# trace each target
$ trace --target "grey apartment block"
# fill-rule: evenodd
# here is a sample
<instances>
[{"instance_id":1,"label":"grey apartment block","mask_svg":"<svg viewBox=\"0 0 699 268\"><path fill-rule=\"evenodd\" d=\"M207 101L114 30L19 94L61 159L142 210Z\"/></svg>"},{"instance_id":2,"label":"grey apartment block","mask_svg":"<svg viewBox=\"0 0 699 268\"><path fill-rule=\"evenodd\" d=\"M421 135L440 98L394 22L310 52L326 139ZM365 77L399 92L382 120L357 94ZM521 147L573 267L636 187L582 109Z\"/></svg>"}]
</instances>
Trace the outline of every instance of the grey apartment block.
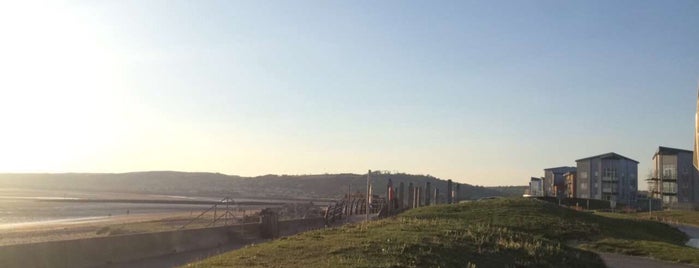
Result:
<instances>
[{"instance_id":1,"label":"grey apartment block","mask_svg":"<svg viewBox=\"0 0 699 268\"><path fill-rule=\"evenodd\" d=\"M638 164L639 162L615 153L608 153L577 160L577 183L576 197L613 201L630 205L635 204L638 187Z\"/></svg>"},{"instance_id":2,"label":"grey apartment block","mask_svg":"<svg viewBox=\"0 0 699 268\"><path fill-rule=\"evenodd\" d=\"M665 205L696 203L699 201L699 173L693 164L693 152L691 151L660 146L653 157L653 164L652 177L648 179L649 185L649 191L653 198L661 199Z\"/></svg>"},{"instance_id":3,"label":"grey apartment block","mask_svg":"<svg viewBox=\"0 0 699 268\"><path fill-rule=\"evenodd\" d=\"M563 196L566 191L566 182L564 174L568 172L575 172L577 167L562 166L564 167L560 167L544 169L544 173L545 173L543 185L544 185L544 192L545 196Z\"/></svg>"}]
</instances>

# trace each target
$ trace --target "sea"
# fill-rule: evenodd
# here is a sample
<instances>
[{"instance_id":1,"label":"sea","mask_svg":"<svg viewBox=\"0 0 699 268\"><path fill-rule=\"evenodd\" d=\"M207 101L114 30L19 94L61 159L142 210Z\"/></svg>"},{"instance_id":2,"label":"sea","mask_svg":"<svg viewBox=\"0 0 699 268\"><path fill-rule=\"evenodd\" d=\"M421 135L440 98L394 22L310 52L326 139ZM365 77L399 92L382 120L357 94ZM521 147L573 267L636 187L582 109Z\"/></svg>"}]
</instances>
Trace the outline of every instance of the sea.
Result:
<instances>
[{"instance_id":1,"label":"sea","mask_svg":"<svg viewBox=\"0 0 699 268\"><path fill-rule=\"evenodd\" d=\"M66 223L104 220L114 216L165 213L179 213L183 212L198 213L211 207L210 204L153 203L94 202L81 202L81 200L92 199L149 200L161 200L180 201L184 200L205 201L221 201L219 197L194 197L186 196L121 193L66 192L37 190L0 188L0 229L4 229L35 224ZM234 199L234 201L272 201L268 199ZM237 207L235 208L245 209L260 208L255 206Z\"/></svg>"}]
</instances>

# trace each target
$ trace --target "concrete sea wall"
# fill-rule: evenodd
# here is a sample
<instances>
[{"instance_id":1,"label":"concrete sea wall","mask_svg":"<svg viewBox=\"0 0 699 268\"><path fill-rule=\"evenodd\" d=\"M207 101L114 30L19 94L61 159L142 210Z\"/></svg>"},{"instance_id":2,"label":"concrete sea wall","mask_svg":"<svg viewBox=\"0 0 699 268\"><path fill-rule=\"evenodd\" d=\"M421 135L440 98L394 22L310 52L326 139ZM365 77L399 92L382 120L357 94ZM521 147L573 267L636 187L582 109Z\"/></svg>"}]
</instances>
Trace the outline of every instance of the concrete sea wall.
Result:
<instances>
[{"instance_id":1,"label":"concrete sea wall","mask_svg":"<svg viewBox=\"0 0 699 268\"><path fill-rule=\"evenodd\" d=\"M102 237L26 244L10 245L0 247L0 267L86 267L99 266L111 263L124 262L188 251L213 248L241 240L245 237L252 238L258 238L260 234L260 223L218 227L160 232ZM321 228L325 225L322 218L315 219L302 219L279 222L279 234L284 235L289 235L308 230Z\"/></svg>"}]
</instances>

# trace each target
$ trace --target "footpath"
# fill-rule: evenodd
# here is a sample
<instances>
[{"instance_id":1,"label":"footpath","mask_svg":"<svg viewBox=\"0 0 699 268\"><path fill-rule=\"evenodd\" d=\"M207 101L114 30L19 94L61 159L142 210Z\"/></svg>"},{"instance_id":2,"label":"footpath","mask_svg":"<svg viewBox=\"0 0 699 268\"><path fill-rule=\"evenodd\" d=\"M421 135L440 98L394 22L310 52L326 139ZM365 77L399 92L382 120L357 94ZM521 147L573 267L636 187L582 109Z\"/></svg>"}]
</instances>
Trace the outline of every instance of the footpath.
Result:
<instances>
[{"instance_id":1,"label":"footpath","mask_svg":"<svg viewBox=\"0 0 699 268\"><path fill-rule=\"evenodd\" d=\"M598 253L608 267L613 268L698 268L699 266L684 264L671 263L643 257L623 255L610 253ZM697 248L697 254L699 254L699 227L684 225L672 225L672 226L685 233L691 238L687 245Z\"/></svg>"}]
</instances>

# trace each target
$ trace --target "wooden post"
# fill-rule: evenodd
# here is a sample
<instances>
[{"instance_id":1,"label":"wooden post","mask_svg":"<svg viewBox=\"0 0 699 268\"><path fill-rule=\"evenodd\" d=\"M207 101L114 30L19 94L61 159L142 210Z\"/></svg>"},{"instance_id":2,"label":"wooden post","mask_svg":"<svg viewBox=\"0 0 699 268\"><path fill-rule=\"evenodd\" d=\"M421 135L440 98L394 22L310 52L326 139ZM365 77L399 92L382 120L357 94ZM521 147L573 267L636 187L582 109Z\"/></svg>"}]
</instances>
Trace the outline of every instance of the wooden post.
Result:
<instances>
[{"instance_id":1,"label":"wooden post","mask_svg":"<svg viewBox=\"0 0 699 268\"><path fill-rule=\"evenodd\" d=\"M460 184L458 183L456 183L456 187L454 188L456 188L455 192L454 201L455 203L459 203L460 199Z\"/></svg>"},{"instance_id":2,"label":"wooden post","mask_svg":"<svg viewBox=\"0 0 699 268\"><path fill-rule=\"evenodd\" d=\"M415 200L416 206L414 207L420 207L421 205L421 201L422 195L421 197L422 191L422 187L416 187L416 195Z\"/></svg>"},{"instance_id":3,"label":"wooden post","mask_svg":"<svg viewBox=\"0 0 699 268\"><path fill-rule=\"evenodd\" d=\"M393 208L393 205L392 207L394 197L393 194L393 187L392 180L389 178L387 185L386 199L386 203L387 207L386 210L388 213L390 216Z\"/></svg>"},{"instance_id":4,"label":"wooden post","mask_svg":"<svg viewBox=\"0 0 699 268\"><path fill-rule=\"evenodd\" d=\"M418 188L420 187L415 186L413 191L413 195L412 206L413 208L417 208L417 201L419 200L418 193Z\"/></svg>"},{"instance_id":5,"label":"wooden post","mask_svg":"<svg viewBox=\"0 0 699 268\"><path fill-rule=\"evenodd\" d=\"M452 204L453 200L452 198L453 192L452 181L450 178L447 182L447 193L446 191L447 199L447 204Z\"/></svg>"},{"instance_id":6,"label":"wooden post","mask_svg":"<svg viewBox=\"0 0 699 268\"><path fill-rule=\"evenodd\" d=\"M425 192L424 196L425 202L424 201L425 206L430 206L431 204L431 184L430 182L426 182L425 185Z\"/></svg>"},{"instance_id":7,"label":"wooden post","mask_svg":"<svg viewBox=\"0 0 699 268\"><path fill-rule=\"evenodd\" d=\"M229 217L229 203L227 199L226 200L226 211L224 217L224 225L226 226L228 225Z\"/></svg>"},{"instance_id":8,"label":"wooden post","mask_svg":"<svg viewBox=\"0 0 699 268\"><path fill-rule=\"evenodd\" d=\"M215 204L214 207L214 214L212 226L215 226L217 217L217 204Z\"/></svg>"},{"instance_id":9,"label":"wooden post","mask_svg":"<svg viewBox=\"0 0 699 268\"><path fill-rule=\"evenodd\" d=\"M407 199L407 204L408 208L414 208L414 187L412 182L410 182L408 186Z\"/></svg>"},{"instance_id":10,"label":"wooden post","mask_svg":"<svg viewBox=\"0 0 699 268\"><path fill-rule=\"evenodd\" d=\"M404 183L402 182L400 182L399 186L398 199L399 205L399 209L400 209L404 208L405 204L404 203L405 199L404 198Z\"/></svg>"},{"instance_id":11,"label":"wooden post","mask_svg":"<svg viewBox=\"0 0 699 268\"><path fill-rule=\"evenodd\" d=\"M439 204L438 198L439 194L439 189L435 187L434 190L433 196L434 204Z\"/></svg>"},{"instance_id":12,"label":"wooden post","mask_svg":"<svg viewBox=\"0 0 699 268\"><path fill-rule=\"evenodd\" d=\"M369 202L370 188L370 178L371 170L368 170L367 177L367 189L366 202L366 206L365 221L369 221L370 206Z\"/></svg>"},{"instance_id":13,"label":"wooden post","mask_svg":"<svg viewBox=\"0 0 699 268\"><path fill-rule=\"evenodd\" d=\"M265 209L260 213L261 223L261 238L275 238L279 236L278 215L273 211L269 209Z\"/></svg>"},{"instance_id":14,"label":"wooden post","mask_svg":"<svg viewBox=\"0 0 699 268\"><path fill-rule=\"evenodd\" d=\"M351 185L348 184L348 192L347 197L348 203L347 201L346 208L347 218L349 221L349 216L352 215L351 210L352 210L351 193Z\"/></svg>"}]
</instances>

